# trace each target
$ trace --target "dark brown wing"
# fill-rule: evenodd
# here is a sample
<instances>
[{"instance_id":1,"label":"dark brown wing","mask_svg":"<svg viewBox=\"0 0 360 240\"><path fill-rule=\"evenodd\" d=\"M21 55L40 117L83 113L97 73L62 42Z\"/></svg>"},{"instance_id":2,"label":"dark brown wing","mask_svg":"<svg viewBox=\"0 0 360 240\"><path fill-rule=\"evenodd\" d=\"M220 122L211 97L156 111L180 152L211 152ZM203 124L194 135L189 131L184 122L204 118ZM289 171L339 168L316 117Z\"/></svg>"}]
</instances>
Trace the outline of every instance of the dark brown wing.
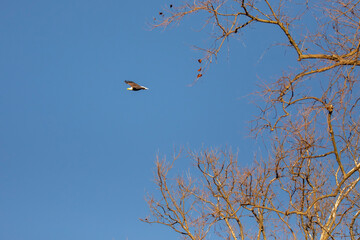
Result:
<instances>
[{"instance_id":1,"label":"dark brown wing","mask_svg":"<svg viewBox=\"0 0 360 240\"><path fill-rule=\"evenodd\" d=\"M136 89L141 89L142 87L141 86L137 84L132 81L129 81L125 80L125 83Z\"/></svg>"}]
</instances>

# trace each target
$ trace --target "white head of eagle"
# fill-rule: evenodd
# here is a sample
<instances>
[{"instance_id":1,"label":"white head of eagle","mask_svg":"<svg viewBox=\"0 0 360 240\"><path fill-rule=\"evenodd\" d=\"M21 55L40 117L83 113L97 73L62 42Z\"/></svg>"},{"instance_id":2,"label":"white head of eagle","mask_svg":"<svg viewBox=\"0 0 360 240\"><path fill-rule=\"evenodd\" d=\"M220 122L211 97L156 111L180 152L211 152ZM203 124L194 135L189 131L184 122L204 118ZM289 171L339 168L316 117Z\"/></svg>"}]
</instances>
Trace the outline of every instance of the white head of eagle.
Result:
<instances>
[{"instance_id":1,"label":"white head of eagle","mask_svg":"<svg viewBox=\"0 0 360 240\"><path fill-rule=\"evenodd\" d=\"M137 84L132 81L129 81L125 80L125 83L131 86L129 87L131 88L127 88L127 90L134 91L144 90L148 90L148 88L143 86L141 86Z\"/></svg>"}]
</instances>

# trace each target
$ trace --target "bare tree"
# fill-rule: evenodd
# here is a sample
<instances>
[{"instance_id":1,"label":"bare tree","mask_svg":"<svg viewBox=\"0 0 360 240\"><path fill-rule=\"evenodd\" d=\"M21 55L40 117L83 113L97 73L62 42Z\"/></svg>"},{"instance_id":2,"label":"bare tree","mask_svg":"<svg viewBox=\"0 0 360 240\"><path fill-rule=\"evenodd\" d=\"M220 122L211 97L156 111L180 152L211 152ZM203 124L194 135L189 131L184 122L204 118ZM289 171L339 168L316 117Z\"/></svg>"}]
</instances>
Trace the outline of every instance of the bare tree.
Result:
<instances>
[{"instance_id":1,"label":"bare tree","mask_svg":"<svg viewBox=\"0 0 360 240\"><path fill-rule=\"evenodd\" d=\"M258 23L276 26L284 40L283 45L296 53L298 64L286 72L274 82L266 83L258 94L262 100L259 104L259 116L253 121L252 133L267 139L266 147L271 150L255 160L252 166L241 166L236 156L230 152L208 150L189 154L195 164L193 171L185 176L171 178L168 174L174 162L157 161L156 181L161 198L147 197L152 216L142 220L149 223L159 223L168 226L188 239L329 239L360 239L360 160L360 89L359 85L360 47L360 0L285 1L253 0L196 0L163 10L159 20L153 27L165 27L182 20L186 15L207 13L204 24L210 26L216 38L214 46L205 49L205 55L200 62L210 63L220 52L226 39L241 36L249 25Z\"/></svg>"}]
</instances>

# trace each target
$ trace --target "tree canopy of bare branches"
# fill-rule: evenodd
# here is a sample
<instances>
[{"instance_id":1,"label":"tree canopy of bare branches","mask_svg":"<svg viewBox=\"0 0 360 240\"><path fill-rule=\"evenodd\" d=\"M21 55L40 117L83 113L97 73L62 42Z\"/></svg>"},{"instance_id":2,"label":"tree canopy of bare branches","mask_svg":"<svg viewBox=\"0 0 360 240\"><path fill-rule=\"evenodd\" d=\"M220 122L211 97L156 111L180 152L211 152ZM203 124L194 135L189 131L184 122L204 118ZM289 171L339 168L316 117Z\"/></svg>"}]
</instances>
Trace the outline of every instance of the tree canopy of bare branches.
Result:
<instances>
[{"instance_id":1,"label":"tree canopy of bare branches","mask_svg":"<svg viewBox=\"0 0 360 240\"><path fill-rule=\"evenodd\" d=\"M296 53L298 65L284 72L276 81L265 84L258 94L261 98L258 117L253 121L252 132L254 136L266 138L269 152L265 153L250 166L242 166L235 155L230 152L207 150L200 153L189 153L194 162L194 173L174 178L168 176L174 162L157 161L156 181L161 198L147 197L151 215L142 221L166 225L188 239L349 239L360 239L360 160L360 89L359 85L360 47L360 0L287 1L283 0L194 0L166 9L154 27L165 27L179 22L188 15L205 13L204 24L211 26L216 37L214 46L206 48L203 60L209 63L220 53L226 39L246 33L246 28L255 24L265 24L275 26L283 37L283 45Z\"/></svg>"}]
</instances>

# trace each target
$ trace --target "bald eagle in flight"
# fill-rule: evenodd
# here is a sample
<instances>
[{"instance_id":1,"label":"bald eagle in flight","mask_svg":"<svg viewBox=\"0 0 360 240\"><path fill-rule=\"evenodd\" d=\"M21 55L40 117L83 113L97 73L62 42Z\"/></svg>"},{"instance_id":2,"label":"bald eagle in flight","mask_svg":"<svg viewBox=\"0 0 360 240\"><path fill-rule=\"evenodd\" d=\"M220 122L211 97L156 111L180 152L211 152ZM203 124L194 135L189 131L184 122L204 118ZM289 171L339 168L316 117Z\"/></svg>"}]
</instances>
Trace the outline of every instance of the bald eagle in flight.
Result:
<instances>
[{"instance_id":1,"label":"bald eagle in flight","mask_svg":"<svg viewBox=\"0 0 360 240\"><path fill-rule=\"evenodd\" d=\"M144 90L148 90L149 89L143 86L141 86L131 81L129 81L125 80L125 83L131 86L129 87L131 88L127 88L127 90L134 91Z\"/></svg>"}]
</instances>

